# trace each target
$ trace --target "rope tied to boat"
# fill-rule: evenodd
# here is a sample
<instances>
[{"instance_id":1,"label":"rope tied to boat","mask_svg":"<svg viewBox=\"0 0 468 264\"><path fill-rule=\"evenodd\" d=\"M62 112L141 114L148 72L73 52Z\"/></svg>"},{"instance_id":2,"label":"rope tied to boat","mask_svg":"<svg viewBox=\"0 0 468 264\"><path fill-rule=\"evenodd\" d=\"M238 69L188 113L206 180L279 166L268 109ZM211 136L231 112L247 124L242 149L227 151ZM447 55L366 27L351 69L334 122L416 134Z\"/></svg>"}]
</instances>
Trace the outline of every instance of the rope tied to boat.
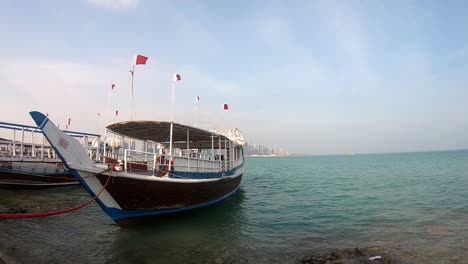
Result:
<instances>
[{"instance_id":1,"label":"rope tied to boat","mask_svg":"<svg viewBox=\"0 0 468 264\"><path fill-rule=\"evenodd\" d=\"M93 198L82 204L71 208L66 209L47 212L31 213L6 213L0 214L0 219L11 219L32 218L45 217L63 214L75 211L80 209L88 205L92 202L96 200L99 196L105 189L110 181L115 163L110 168L105 171L109 171L109 175L103 187L102 188Z\"/></svg>"}]
</instances>

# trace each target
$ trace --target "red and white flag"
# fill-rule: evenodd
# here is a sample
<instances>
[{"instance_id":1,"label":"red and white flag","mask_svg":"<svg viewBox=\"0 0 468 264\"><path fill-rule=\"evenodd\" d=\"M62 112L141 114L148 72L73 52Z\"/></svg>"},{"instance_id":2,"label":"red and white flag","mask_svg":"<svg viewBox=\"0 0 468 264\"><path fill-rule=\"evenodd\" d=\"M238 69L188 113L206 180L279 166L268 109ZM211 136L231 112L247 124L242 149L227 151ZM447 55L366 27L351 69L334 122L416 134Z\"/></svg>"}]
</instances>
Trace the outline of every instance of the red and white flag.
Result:
<instances>
[{"instance_id":1,"label":"red and white flag","mask_svg":"<svg viewBox=\"0 0 468 264\"><path fill-rule=\"evenodd\" d=\"M115 87L115 84L111 84L111 89L112 91Z\"/></svg>"},{"instance_id":2,"label":"red and white flag","mask_svg":"<svg viewBox=\"0 0 468 264\"><path fill-rule=\"evenodd\" d=\"M70 126L71 124L71 120L70 116L67 120L67 126Z\"/></svg>"},{"instance_id":3,"label":"red and white flag","mask_svg":"<svg viewBox=\"0 0 468 264\"><path fill-rule=\"evenodd\" d=\"M115 116L117 117L119 113L119 111L117 110L115 110Z\"/></svg>"},{"instance_id":4,"label":"red and white flag","mask_svg":"<svg viewBox=\"0 0 468 264\"><path fill-rule=\"evenodd\" d=\"M181 75L177 73L175 73L174 76L174 82L180 81L181 79Z\"/></svg>"},{"instance_id":5,"label":"red and white flag","mask_svg":"<svg viewBox=\"0 0 468 264\"><path fill-rule=\"evenodd\" d=\"M229 110L228 104L224 104L223 107L224 110Z\"/></svg>"},{"instance_id":6,"label":"red and white flag","mask_svg":"<svg viewBox=\"0 0 468 264\"><path fill-rule=\"evenodd\" d=\"M148 59L148 57L141 55L136 55L135 58L134 64L137 65L145 65Z\"/></svg>"}]
</instances>

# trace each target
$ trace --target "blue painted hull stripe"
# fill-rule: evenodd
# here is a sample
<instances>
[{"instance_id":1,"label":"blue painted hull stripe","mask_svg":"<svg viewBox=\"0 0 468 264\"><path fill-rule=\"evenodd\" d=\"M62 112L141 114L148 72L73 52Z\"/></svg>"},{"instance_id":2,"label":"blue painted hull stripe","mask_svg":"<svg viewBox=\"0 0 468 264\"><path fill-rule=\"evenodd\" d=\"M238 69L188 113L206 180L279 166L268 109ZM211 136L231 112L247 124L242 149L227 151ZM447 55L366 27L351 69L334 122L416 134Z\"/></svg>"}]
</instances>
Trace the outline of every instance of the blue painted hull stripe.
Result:
<instances>
[{"instance_id":1,"label":"blue painted hull stripe","mask_svg":"<svg viewBox=\"0 0 468 264\"><path fill-rule=\"evenodd\" d=\"M50 119L46 118L39 127L41 130L43 129L48 122L49 120Z\"/></svg>"}]
</instances>

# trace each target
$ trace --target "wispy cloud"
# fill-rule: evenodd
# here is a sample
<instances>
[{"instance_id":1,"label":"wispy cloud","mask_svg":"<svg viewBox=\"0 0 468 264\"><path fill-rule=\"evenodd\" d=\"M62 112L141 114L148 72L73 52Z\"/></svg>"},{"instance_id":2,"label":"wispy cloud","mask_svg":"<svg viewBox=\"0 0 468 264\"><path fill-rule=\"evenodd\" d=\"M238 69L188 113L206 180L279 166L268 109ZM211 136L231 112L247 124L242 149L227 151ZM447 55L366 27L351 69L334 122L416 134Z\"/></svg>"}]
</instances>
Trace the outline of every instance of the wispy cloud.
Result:
<instances>
[{"instance_id":1,"label":"wispy cloud","mask_svg":"<svg viewBox=\"0 0 468 264\"><path fill-rule=\"evenodd\" d=\"M12 57L0 57L0 78L2 82L2 96L3 102L0 106L0 112L4 114L1 121L33 125L28 113L32 110L36 110L49 113L54 122L63 124L70 115L73 120L73 129L77 129L82 131L95 132L96 126L97 112L101 113L101 127L105 122L107 96L111 83L115 83L116 87L112 92L110 111L119 110L122 119L128 118L130 102L130 79L127 60L122 58L114 58L112 63L101 65L40 58ZM201 96L203 106L200 112L199 121L204 122L210 118L220 121L222 112L220 107L222 103L232 103L222 94L232 94L239 88L234 85L223 81L194 67L182 67L165 65L153 61L136 69L135 88L136 119L170 119L170 106L172 74L176 71L182 74L182 80L178 85L176 92L176 108L175 117L178 122L192 122L194 117L192 111L195 96Z\"/></svg>"},{"instance_id":2,"label":"wispy cloud","mask_svg":"<svg viewBox=\"0 0 468 264\"><path fill-rule=\"evenodd\" d=\"M95 7L113 9L134 9L138 7L139 5L139 0L87 0L87 2L91 5Z\"/></svg>"},{"instance_id":3,"label":"wispy cloud","mask_svg":"<svg viewBox=\"0 0 468 264\"><path fill-rule=\"evenodd\" d=\"M125 77L120 80L113 79L120 68L115 65L106 65L107 67L96 65L38 58L14 57L0 58L0 77L2 81L2 99L9 103L0 105L0 111L5 114L2 121L17 123L32 124L28 111L37 110L50 113L52 121L63 124L69 115L73 118L74 127L81 130L94 132L96 121L88 122L97 117L96 113L105 111L106 95L112 80L119 84L126 83Z\"/></svg>"}]
</instances>

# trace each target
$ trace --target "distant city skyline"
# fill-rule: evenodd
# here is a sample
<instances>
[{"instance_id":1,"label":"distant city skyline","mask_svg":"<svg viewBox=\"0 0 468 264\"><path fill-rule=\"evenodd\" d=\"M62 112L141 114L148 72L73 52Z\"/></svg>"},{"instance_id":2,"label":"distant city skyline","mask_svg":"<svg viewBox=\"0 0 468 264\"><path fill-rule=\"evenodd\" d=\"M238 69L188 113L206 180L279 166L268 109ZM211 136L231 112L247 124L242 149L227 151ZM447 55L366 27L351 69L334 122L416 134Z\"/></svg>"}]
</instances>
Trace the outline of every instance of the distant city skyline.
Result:
<instances>
[{"instance_id":1,"label":"distant city skyline","mask_svg":"<svg viewBox=\"0 0 468 264\"><path fill-rule=\"evenodd\" d=\"M248 156L257 155L271 155L282 156L286 156L290 155L289 151L285 148L280 147L276 144L273 146L267 146L250 142L246 142L244 146L244 155Z\"/></svg>"},{"instance_id":2,"label":"distant city skyline","mask_svg":"<svg viewBox=\"0 0 468 264\"><path fill-rule=\"evenodd\" d=\"M175 122L195 124L195 98L199 95L198 124L204 128L216 128L235 125L244 132L247 141L267 146L285 146L291 154L318 154L371 153L468 149L468 33L467 1L327 1L181 1L118 0L34 1L4 1L0 10L0 33L5 39L0 45L0 86L2 97L0 121L33 125L28 111L35 110L50 114L50 118L64 128L68 116L72 119L71 130L94 132L106 123L107 101L111 84L116 84L111 96L110 113L119 112L116 122L130 118L130 71L135 54L148 56L147 65L138 65L135 70L135 119L170 120L171 88L174 73L182 74L175 93ZM223 110L223 104L229 104L229 110Z\"/></svg>"}]
</instances>

